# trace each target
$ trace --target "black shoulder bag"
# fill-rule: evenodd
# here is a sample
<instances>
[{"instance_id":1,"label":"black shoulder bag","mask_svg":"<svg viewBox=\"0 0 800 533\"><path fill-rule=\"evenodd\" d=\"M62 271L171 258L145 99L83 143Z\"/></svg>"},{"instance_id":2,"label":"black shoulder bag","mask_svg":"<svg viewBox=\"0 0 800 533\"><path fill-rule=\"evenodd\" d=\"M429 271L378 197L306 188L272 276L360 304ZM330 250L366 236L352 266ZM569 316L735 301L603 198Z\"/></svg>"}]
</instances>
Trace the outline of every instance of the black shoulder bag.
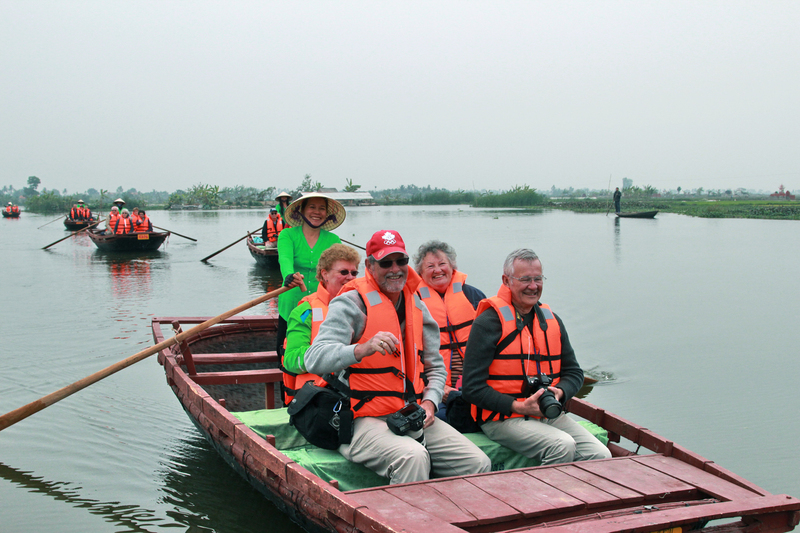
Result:
<instances>
[{"instance_id":1,"label":"black shoulder bag","mask_svg":"<svg viewBox=\"0 0 800 533\"><path fill-rule=\"evenodd\" d=\"M350 407L350 399L346 394L334 389L339 387L344 388L331 376L326 387L320 387L309 381L305 383L290 402L287 411L290 416L290 424L295 427L303 437L312 444L321 448L335 450L342 444L348 444L352 441L353 431L353 412Z\"/></svg>"}]
</instances>

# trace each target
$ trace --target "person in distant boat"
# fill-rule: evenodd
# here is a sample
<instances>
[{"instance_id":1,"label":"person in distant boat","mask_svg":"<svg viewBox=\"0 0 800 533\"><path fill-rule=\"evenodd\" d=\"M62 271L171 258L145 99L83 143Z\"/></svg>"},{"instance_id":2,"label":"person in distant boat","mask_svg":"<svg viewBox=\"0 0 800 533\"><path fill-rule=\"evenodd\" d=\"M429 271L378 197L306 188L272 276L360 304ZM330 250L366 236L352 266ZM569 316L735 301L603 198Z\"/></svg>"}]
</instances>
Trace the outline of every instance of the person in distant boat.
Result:
<instances>
[{"instance_id":1,"label":"person in distant boat","mask_svg":"<svg viewBox=\"0 0 800 533\"><path fill-rule=\"evenodd\" d=\"M439 328L425 305L413 294L421 280L416 272L408 267L409 260L402 237L394 230L382 230L375 233L366 245L365 276L349 282L330 303L327 315L304 359L308 371L321 376L337 373L335 381L347 384L354 418L352 442L339 445L338 451L349 461L362 464L395 484L429 479L431 473L439 477L466 475L491 471L491 461L478 447L444 421L436 418L435 413L441 400L447 373L439 349ZM400 410L421 422L421 428L414 426L403 431L388 424Z\"/></svg>"},{"instance_id":2,"label":"person in distant boat","mask_svg":"<svg viewBox=\"0 0 800 533\"><path fill-rule=\"evenodd\" d=\"M134 207L131 211L131 218L134 223L138 220L139 216L139 209L138 207Z\"/></svg>"},{"instance_id":3,"label":"person in distant boat","mask_svg":"<svg viewBox=\"0 0 800 533\"><path fill-rule=\"evenodd\" d=\"M69 218L76 221L78 220L82 220L82 213L79 208L77 204L73 204L69 214Z\"/></svg>"},{"instance_id":4,"label":"person in distant boat","mask_svg":"<svg viewBox=\"0 0 800 533\"><path fill-rule=\"evenodd\" d=\"M126 203L123 199L119 198L115 200L114 199L113 203L120 211L124 208L123 207Z\"/></svg>"},{"instance_id":5,"label":"person in distant boat","mask_svg":"<svg viewBox=\"0 0 800 533\"><path fill-rule=\"evenodd\" d=\"M279 234L284 228L284 223L281 217L278 213L277 209L271 208L269 214L264 223L261 234L264 242L273 243L273 247L278 239Z\"/></svg>"},{"instance_id":6,"label":"person in distant boat","mask_svg":"<svg viewBox=\"0 0 800 533\"><path fill-rule=\"evenodd\" d=\"M12 202L8 202L7 207L6 205L5 211L9 214L17 214L20 212L18 206L13 204Z\"/></svg>"},{"instance_id":7,"label":"person in distant boat","mask_svg":"<svg viewBox=\"0 0 800 533\"><path fill-rule=\"evenodd\" d=\"M78 204L78 208L81 216L83 220L92 221L92 215L91 210L87 207L82 199L79 199Z\"/></svg>"},{"instance_id":8,"label":"person in distant boat","mask_svg":"<svg viewBox=\"0 0 800 533\"><path fill-rule=\"evenodd\" d=\"M302 292L299 286L281 294L278 300L279 313L276 351L282 355L287 323L289 315L303 297L313 293L317 289L316 268L320 255L332 245L341 242L340 238L331 232L345 221L346 213L341 203L325 195L317 193L309 193L296 200L287 208L284 222L287 227L280 232L277 243L278 255L281 274L285 281L284 285L288 286L290 277L298 282L305 279L306 292Z\"/></svg>"},{"instance_id":9,"label":"person in distant boat","mask_svg":"<svg viewBox=\"0 0 800 533\"><path fill-rule=\"evenodd\" d=\"M487 297L482 291L466 283L467 275L457 270L456 252L449 244L434 239L421 245L414 258L415 269L422 279L416 293L426 305L439 326L440 334L440 349L448 374L443 397L437 416L446 420L446 403L452 391L457 395L462 394L457 390L462 373L465 349L478 303Z\"/></svg>"},{"instance_id":10,"label":"person in distant boat","mask_svg":"<svg viewBox=\"0 0 800 533\"><path fill-rule=\"evenodd\" d=\"M147 215L145 209L138 210L138 215L134 218L132 215L133 228L133 232L139 233L146 232L153 232L153 228L152 223Z\"/></svg>"},{"instance_id":11,"label":"person in distant boat","mask_svg":"<svg viewBox=\"0 0 800 533\"><path fill-rule=\"evenodd\" d=\"M285 213L292 199L292 196L286 192L282 192L274 198L278 202L277 207L276 205L280 218L285 219L286 217Z\"/></svg>"},{"instance_id":12,"label":"person in distant boat","mask_svg":"<svg viewBox=\"0 0 800 533\"><path fill-rule=\"evenodd\" d=\"M583 386L583 372L579 365L562 321L547 305L540 302L544 280L541 261L531 249L517 249L506 258L503 269L502 284L496 296L482 301L479 305L465 352L463 380L463 398L472 404L472 414L484 433L491 439L544 465L611 457L608 448L562 411L566 403Z\"/></svg>"},{"instance_id":13,"label":"person in distant boat","mask_svg":"<svg viewBox=\"0 0 800 533\"><path fill-rule=\"evenodd\" d=\"M115 206L112 206L106 222L106 228L107 232L111 232L113 233L116 221L120 216L119 207Z\"/></svg>"},{"instance_id":14,"label":"person in distant boat","mask_svg":"<svg viewBox=\"0 0 800 533\"><path fill-rule=\"evenodd\" d=\"M618 187L617 187L613 195L613 199L615 207L615 213L620 213L621 209L621 200L622 194Z\"/></svg>"},{"instance_id":15,"label":"person in distant boat","mask_svg":"<svg viewBox=\"0 0 800 533\"><path fill-rule=\"evenodd\" d=\"M132 233L133 229L133 224L130 215L129 211L126 209L122 209L121 213L114 223L113 230L114 234L125 234Z\"/></svg>"},{"instance_id":16,"label":"person in distant boat","mask_svg":"<svg viewBox=\"0 0 800 533\"><path fill-rule=\"evenodd\" d=\"M336 296L344 285L357 277L360 259L359 253L354 249L343 244L335 244L321 254L317 267L316 278L319 282L316 292L303 298L298 306L289 314L284 355L282 361L284 376L284 402L287 406L304 382L318 378L315 374L308 373L304 359L305 353L313 341L322 322L326 316L330 299Z\"/></svg>"}]
</instances>

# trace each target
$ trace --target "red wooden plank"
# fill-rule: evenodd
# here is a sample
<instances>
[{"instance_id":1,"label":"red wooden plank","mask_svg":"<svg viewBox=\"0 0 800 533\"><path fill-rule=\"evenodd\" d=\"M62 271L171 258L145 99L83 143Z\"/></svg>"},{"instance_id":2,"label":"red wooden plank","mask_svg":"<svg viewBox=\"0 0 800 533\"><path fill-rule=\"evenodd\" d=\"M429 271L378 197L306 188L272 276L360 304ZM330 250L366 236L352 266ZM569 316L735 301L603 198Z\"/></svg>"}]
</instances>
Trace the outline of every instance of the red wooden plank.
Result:
<instances>
[{"instance_id":1,"label":"red wooden plank","mask_svg":"<svg viewBox=\"0 0 800 533\"><path fill-rule=\"evenodd\" d=\"M456 478L439 481L430 481L430 486L460 507L468 510L477 520L479 525L509 520L522 517L522 513L500 500L480 489L465 479Z\"/></svg>"},{"instance_id":2,"label":"red wooden plank","mask_svg":"<svg viewBox=\"0 0 800 533\"><path fill-rule=\"evenodd\" d=\"M638 463L630 457L601 461L590 461L575 463L576 467L586 470L620 485L624 486L650 497L662 497L667 494L674 498L688 498L696 488L677 479L644 466Z\"/></svg>"},{"instance_id":3,"label":"red wooden plank","mask_svg":"<svg viewBox=\"0 0 800 533\"><path fill-rule=\"evenodd\" d=\"M713 520L778 512L786 514L787 526L792 512L800 509L800 500L782 495L759 498L751 498L737 502L722 502L713 504L648 511L643 513L595 519L588 515L586 520L560 524L548 524L547 533L584 533L588 531L596 533L646 532L657 531L694 523L704 519ZM541 524L528 529L516 529L515 533L540 531ZM791 530L787 527L778 531L786 531Z\"/></svg>"},{"instance_id":4,"label":"red wooden plank","mask_svg":"<svg viewBox=\"0 0 800 533\"><path fill-rule=\"evenodd\" d=\"M390 494L417 508L425 511L449 523L459 523L463 525L477 525L477 519L472 513L445 497L429 484L409 484L396 487L388 487L385 491Z\"/></svg>"},{"instance_id":5,"label":"red wooden plank","mask_svg":"<svg viewBox=\"0 0 800 533\"><path fill-rule=\"evenodd\" d=\"M505 471L468 478L471 483L481 489L520 511L526 516L537 516L552 511L565 512L584 507L584 503L526 474L522 471Z\"/></svg>"},{"instance_id":6,"label":"red wooden plank","mask_svg":"<svg viewBox=\"0 0 800 533\"><path fill-rule=\"evenodd\" d=\"M200 354L193 354L194 365L236 364L263 363L278 362L279 358L275 351L270 351L266 352L252 352L230 353Z\"/></svg>"},{"instance_id":7,"label":"red wooden plank","mask_svg":"<svg viewBox=\"0 0 800 533\"><path fill-rule=\"evenodd\" d=\"M644 500L644 496L636 491L630 489L572 465L563 465L558 467L558 470L614 496L617 504L630 504L636 502L640 502Z\"/></svg>"},{"instance_id":8,"label":"red wooden plank","mask_svg":"<svg viewBox=\"0 0 800 533\"><path fill-rule=\"evenodd\" d=\"M564 470L560 468L546 468L525 471L527 474L534 477L583 502L590 508L601 506L615 505L620 503L620 498L608 492L602 490L585 481L570 475Z\"/></svg>"},{"instance_id":9,"label":"red wooden plank","mask_svg":"<svg viewBox=\"0 0 800 533\"><path fill-rule=\"evenodd\" d=\"M362 492L350 495L360 504L364 505L375 511L381 516L385 518L390 526L397 526L412 532L463 533L462 529L454 526L449 523L402 500L390 494L385 490L374 490L376 491ZM356 526L359 526L358 512L356 518Z\"/></svg>"},{"instance_id":10,"label":"red wooden plank","mask_svg":"<svg viewBox=\"0 0 800 533\"><path fill-rule=\"evenodd\" d=\"M715 498L725 500L733 500L756 497L760 496L751 491L733 484L705 471L693 467L674 458L655 455L635 457L635 461L693 485Z\"/></svg>"},{"instance_id":11,"label":"red wooden plank","mask_svg":"<svg viewBox=\"0 0 800 533\"><path fill-rule=\"evenodd\" d=\"M205 372L190 376L197 384L247 384L277 382L282 381L283 375L281 369L261 369L256 370L221 372Z\"/></svg>"}]
</instances>

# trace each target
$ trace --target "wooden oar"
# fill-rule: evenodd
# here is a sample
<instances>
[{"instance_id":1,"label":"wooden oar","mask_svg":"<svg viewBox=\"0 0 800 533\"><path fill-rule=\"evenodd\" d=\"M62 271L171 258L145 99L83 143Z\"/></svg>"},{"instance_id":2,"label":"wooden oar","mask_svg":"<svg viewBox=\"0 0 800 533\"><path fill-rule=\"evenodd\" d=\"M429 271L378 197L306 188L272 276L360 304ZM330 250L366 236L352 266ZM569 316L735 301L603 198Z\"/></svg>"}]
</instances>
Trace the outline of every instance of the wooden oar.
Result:
<instances>
[{"instance_id":1,"label":"wooden oar","mask_svg":"<svg viewBox=\"0 0 800 533\"><path fill-rule=\"evenodd\" d=\"M68 215L63 215L43 225L38 227L37 229L40 229L58 220L67 216Z\"/></svg>"},{"instance_id":2,"label":"wooden oar","mask_svg":"<svg viewBox=\"0 0 800 533\"><path fill-rule=\"evenodd\" d=\"M195 334L223 321L228 318L277 296L290 289L286 287L281 287L202 323L169 339L163 341L150 348L141 351L108 367L15 410L0 416L0 431L77 392L88 386L138 362L163 349L180 342ZM300 288L305 292L306 288L301 282Z\"/></svg>"},{"instance_id":3,"label":"wooden oar","mask_svg":"<svg viewBox=\"0 0 800 533\"><path fill-rule=\"evenodd\" d=\"M200 260L203 262L205 262L209 259L220 253L248 237L253 233L254 233L262 228L258 228L252 231L248 231L247 235L238 239L237 240L214 253Z\"/></svg>"},{"instance_id":4,"label":"wooden oar","mask_svg":"<svg viewBox=\"0 0 800 533\"><path fill-rule=\"evenodd\" d=\"M94 226L101 223L104 220L98 219L98 221L79 230L75 231L64 237L42 248L43 249L47 249L52 246L69 238Z\"/></svg>"},{"instance_id":5,"label":"wooden oar","mask_svg":"<svg viewBox=\"0 0 800 533\"><path fill-rule=\"evenodd\" d=\"M365 251L366 251L366 248L364 247L351 242L340 238L341 241L352 246L359 248Z\"/></svg>"},{"instance_id":6,"label":"wooden oar","mask_svg":"<svg viewBox=\"0 0 800 533\"><path fill-rule=\"evenodd\" d=\"M192 241L197 242L197 240L193 238L189 237L167 229L153 225L153 228L160 229L160 230L168 232Z\"/></svg>"}]
</instances>

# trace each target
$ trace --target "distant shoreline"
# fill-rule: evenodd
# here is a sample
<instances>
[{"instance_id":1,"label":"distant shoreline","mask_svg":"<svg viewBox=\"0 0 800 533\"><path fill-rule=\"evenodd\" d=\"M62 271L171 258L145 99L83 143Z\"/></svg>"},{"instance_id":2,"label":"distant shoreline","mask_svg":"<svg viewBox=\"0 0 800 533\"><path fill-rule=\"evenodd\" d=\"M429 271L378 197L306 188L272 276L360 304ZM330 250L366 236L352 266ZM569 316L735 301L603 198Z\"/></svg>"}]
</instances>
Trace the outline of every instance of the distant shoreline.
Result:
<instances>
[{"instance_id":1,"label":"distant shoreline","mask_svg":"<svg viewBox=\"0 0 800 533\"><path fill-rule=\"evenodd\" d=\"M800 220L800 202L788 200L735 200L731 199L717 200L689 199L660 199L656 198L628 199L623 198L621 204L622 212L648 211L657 210L661 212L674 213L703 218L738 218L788 220ZM614 205L607 199L564 199L552 200L548 203L548 207L582 213L614 213Z\"/></svg>"}]
</instances>

